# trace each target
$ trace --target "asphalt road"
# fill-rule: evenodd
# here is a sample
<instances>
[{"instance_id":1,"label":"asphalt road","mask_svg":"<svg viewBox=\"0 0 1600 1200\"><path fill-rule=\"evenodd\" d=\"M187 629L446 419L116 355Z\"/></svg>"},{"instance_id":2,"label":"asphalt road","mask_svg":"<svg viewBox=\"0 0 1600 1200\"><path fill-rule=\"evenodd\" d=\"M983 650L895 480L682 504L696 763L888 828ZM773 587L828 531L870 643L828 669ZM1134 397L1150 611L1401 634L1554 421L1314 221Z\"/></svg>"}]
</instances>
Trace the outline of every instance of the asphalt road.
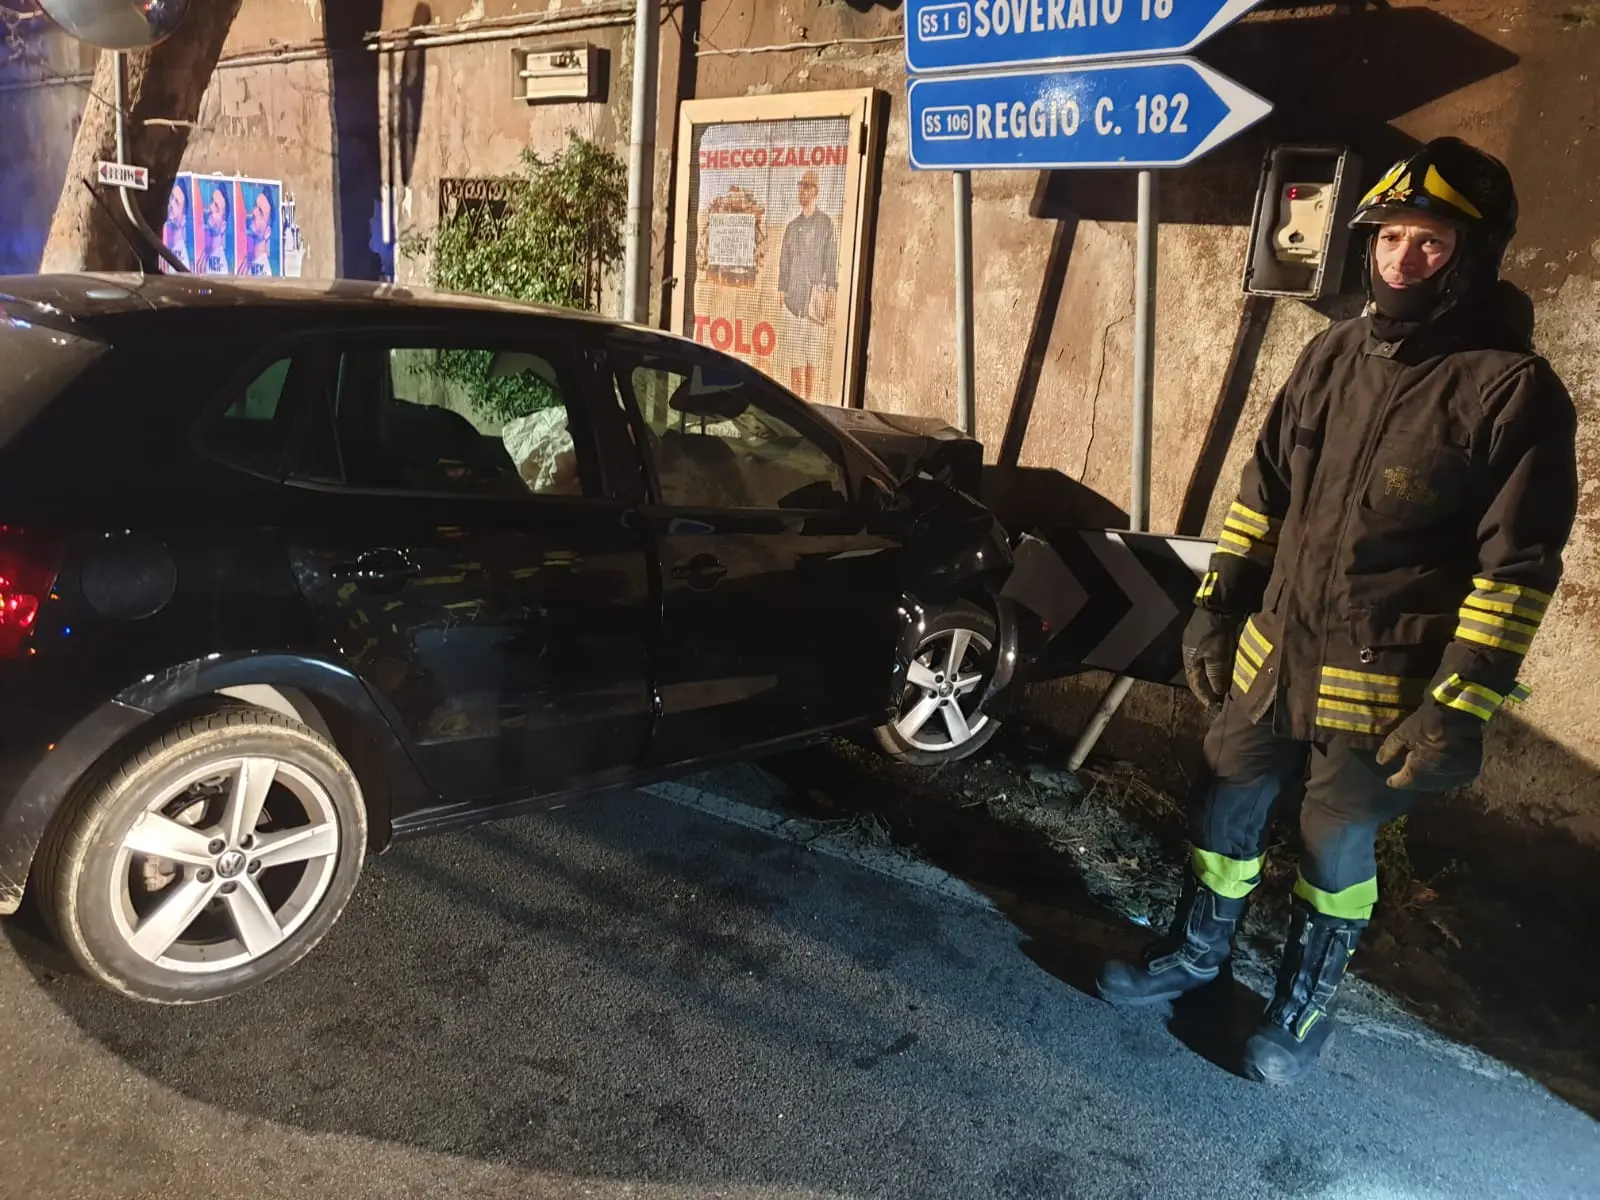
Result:
<instances>
[{"instance_id":1,"label":"asphalt road","mask_svg":"<svg viewBox=\"0 0 1600 1200\"><path fill-rule=\"evenodd\" d=\"M53 968L40 948L12 925L0 943L1 1195L8 1197L633 1197L1160 1198L1246 1196L1347 1200L1600 1197L1600 1126L1521 1077L1478 1074L1422 1044L1343 1031L1313 1082L1286 1093L1237 1079L1174 1035L1164 1014L1123 1017L1055 975L1006 918L650 797L627 796L406 846L373 863L349 913L320 949L286 977L241 1000L182 1011L131 1005Z\"/></svg>"}]
</instances>

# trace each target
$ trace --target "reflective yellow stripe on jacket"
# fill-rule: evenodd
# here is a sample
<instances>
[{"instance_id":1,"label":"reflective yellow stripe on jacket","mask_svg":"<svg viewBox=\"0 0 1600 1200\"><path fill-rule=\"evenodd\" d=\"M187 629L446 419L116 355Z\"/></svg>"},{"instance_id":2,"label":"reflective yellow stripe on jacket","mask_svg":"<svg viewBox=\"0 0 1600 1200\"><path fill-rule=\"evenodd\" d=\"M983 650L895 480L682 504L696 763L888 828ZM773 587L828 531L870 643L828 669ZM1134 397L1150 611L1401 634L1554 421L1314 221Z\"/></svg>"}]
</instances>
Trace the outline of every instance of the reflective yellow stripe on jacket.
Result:
<instances>
[{"instance_id":1,"label":"reflective yellow stripe on jacket","mask_svg":"<svg viewBox=\"0 0 1600 1200\"><path fill-rule=\"evenodd\" d=\"M1444 705L1488 721L1505 702L1505 697L1485 687L1463 680L1458 673L1453 673L1433 690L1434 699Z\"/></svg>"},{"instance_id":2,"label":"reflective yellow stripe on jacket","mask_svg":"<svg viewBox=\"0 0 1600 1200\"><path fill-rule=\"evenodd\" d=\"M1232 505L1219 537L1217 548L1219 552L1242 557L1268 567L1273 564L1282 523L1281 519L1269 517L1235 501Z\"/></svg>"},{"instance_id":3,"label":"reflective yellow stripe on jacket","mask_svg":"<svg viewBox=\"0 0 1600 1200\"><path fill-rule=\"evenodd\" d=\"M1453 673L1433 689L1432 696L1441 704L1475 716L1487 721L1505 704L1517 705L1525 701L1531 693L1527 686L1519 683L1503 696L1487 687L1464 680L1458 673Z\"/></svg>"},{"instance_id":4,"label":"reflective yellow stripe on jacket","mask_svg":"<svg viewBox=\"0 0 1600 1200\"><path fill-rule=\"evenodd\" d=\"M1366 735L1385 735L1417 707L1426 688L1426 681L1351 669L1323 666L1320 673L1316 726L1342 732Z\"/></svg>"},{"instance_id":5,"label":"reflective yellow stripe on jacket","mask_svg":"<svg viewBox=\"0 0 1600 1200\"><path fill-rule=\"evenodd\" d=\"M1552 599L1549 594L1517 585L1477 577L1474 581L1474 590L1460 606L1455 636L1459 639L1525 656Z\"/></svg>"},{"instance_id":6,"label":"reflective yellow stripe on jacket","mask_svg":"<svg viewBox=\"0 0 1600 1200\"><path fill-rule=\"evenodd\" d=\"M1243 692L1248 693L1267 658L1272 654L1273 646L1260 633L1254 624L1254 617L1246 621L1241 633L1234 664L1233 682Z\"/></svg>"}]
</instances>

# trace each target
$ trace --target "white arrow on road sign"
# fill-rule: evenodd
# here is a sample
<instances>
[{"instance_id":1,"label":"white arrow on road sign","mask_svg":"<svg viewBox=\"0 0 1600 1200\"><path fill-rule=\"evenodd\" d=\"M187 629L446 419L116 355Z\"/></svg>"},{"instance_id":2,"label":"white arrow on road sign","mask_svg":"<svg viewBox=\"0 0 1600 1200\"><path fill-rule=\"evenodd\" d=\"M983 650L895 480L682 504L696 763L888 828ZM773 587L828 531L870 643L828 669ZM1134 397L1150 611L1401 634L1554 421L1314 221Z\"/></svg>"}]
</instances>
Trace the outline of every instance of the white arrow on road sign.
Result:
<instances>
[{"instance_id":1,"label":"white arrow on road sign","mask_svg":"<svg viewBox=\"0 0 1600 1200\"><path fill-rule=\"evenodd\" d=\"M906 66L912 73L974 70L1177 54L1190 51L1257 6L1262 0L907 0L905 23Z\"/></svg>"},{"instance_id":2,"label":"white arrow on road sign","mask_svg":"<svg viewBox=\"0 0 1600 1200\"><path fill-rule=\"evenodd\" d=\"M1126 531L1057 528L1022 537L1013 554L1013 568L1001 594L1037 615L1046 627L1047 643L1040 655L1048 679L1063 669L1074 671L1093 666L1155 682L1181 682L1181 635L1203 574L1216 547L1215 541Z\"/></svg>"},{"instance_id":3,"label":"white arrow on road sign","mask_svg":"<svg viewBox=\"0 0 1600 1200\"><path fill-rule=\"evenodd\" d=\"M1115 671L1123 670L1164 631L1180 610L1153 577L1141 565L1133 552L1117 533L1108 531L1103 540L1091 541L1091 548L1132 602L1131 609L1100 643L1084 657L1085 664Z\"/></svg>"},{"instance_id":4,"label":"white arrow on road sign","mask_svg":"<svg viewBox=\"0 0 1600 1200\"><path fill-rule=\"evenodd\" d=\"M908 87L911 165L917 169L951 170L998 169L1145 168L1186 166L1271 113L1270 103L1195 59L1182 58L1110 64L1085 68L912 78Z\"/></svg>"},{"instance_id":5,"label":"white arrow on road sign","mask_svg":"<svg viewBox=\"0 0 1600 1200\"><path fill-rule=\"evenodd\" d=\"M140 190L148 190L148 168L126 164L102 161L97 164L98 180L102 185Z\"/></svg>"}]
</instances>

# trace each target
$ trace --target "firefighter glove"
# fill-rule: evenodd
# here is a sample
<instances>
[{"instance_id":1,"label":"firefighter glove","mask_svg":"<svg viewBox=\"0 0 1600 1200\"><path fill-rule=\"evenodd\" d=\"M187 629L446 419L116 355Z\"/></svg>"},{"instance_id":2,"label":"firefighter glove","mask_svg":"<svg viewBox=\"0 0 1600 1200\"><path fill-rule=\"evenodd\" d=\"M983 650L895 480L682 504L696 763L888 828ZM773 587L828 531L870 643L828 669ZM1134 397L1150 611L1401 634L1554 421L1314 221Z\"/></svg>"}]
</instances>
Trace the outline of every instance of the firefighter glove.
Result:
<instances>
[{"instance_id":1,"label":"firefighter glove","mask_svg":"<svg viewBox=\"0 0 1600 1200\"><path fill-rule=\"evenodd\" d=\"M1182 657L1186 679L1192 692L1208 708L1215 709L1221 706L1228 692L1242 621L1237 618L1202 608L1196 608L1186 628L1183 639Z\"/></svg>"},{"instance_id":2,"label":"firefighter glove","mask_svg":"<svg viewBox=\"0 0 1600 1200\"><path fill-rule=\"evenodd\" d=\"M1478 778L1483 762L1483 721L1477 717L1449 710L1430 699L1392 732L1378 751L1377 762L1380 766L1399 765L1388 777L1388 786L1394 789L1427 792L1443 792L1466 786Z\"/></svg>"}]
</instances>

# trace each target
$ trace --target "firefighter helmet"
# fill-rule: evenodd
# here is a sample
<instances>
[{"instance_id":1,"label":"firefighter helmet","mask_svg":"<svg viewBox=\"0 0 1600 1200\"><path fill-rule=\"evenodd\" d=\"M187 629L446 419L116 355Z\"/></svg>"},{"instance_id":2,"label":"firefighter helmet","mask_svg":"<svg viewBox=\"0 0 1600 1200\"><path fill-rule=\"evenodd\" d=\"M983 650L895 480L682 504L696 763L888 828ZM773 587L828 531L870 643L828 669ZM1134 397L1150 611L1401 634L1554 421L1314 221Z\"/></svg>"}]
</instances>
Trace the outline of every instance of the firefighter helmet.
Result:
<instances>
[{"instance_id":1,"label":"firefighter helmet","mask_svg":"<svg viewBox=\"0 0 1600 1200\"><path fill-rule=\"evenodd\" d=\"M1360 202L1351 225L1379 225L1418 211L1444 219L1468 233L1478 233L1504 245L1516 231L1518 207L1510 171L1497 159L1454 137L1434 138L1411 157L1395 164Z\"/></svg>"}]
</instances>

